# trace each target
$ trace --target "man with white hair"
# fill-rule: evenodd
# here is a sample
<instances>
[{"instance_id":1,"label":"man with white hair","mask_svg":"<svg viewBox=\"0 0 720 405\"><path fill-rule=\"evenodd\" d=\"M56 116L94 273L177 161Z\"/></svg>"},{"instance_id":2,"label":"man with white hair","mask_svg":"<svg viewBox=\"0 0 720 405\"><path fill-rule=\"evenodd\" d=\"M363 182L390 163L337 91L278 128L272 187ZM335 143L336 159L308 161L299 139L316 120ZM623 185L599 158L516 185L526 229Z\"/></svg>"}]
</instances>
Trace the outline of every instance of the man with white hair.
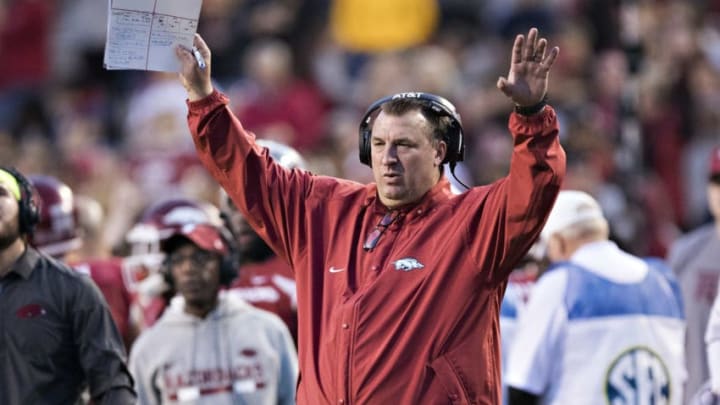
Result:
<instances>
[{"instance_id":1,"label":"man with white hair","mask_svg":"<svg viewBox=\"0 0 720 405\"><path fill-rule=\"evenodd\" d=\"M507 379L510 404L558 404L581 403L586 405L628 403L682 404L685 377L684 352L685 323L679 289L664 263L657 259L641 259L623 251L609 239L609 226L597 201L587 194L579 191L561 191L541 233L541 243L545 244L547 257L553 264L538 280L524 314L520 319L518 329L508 362Z\"/></svg>"}]
</instances>

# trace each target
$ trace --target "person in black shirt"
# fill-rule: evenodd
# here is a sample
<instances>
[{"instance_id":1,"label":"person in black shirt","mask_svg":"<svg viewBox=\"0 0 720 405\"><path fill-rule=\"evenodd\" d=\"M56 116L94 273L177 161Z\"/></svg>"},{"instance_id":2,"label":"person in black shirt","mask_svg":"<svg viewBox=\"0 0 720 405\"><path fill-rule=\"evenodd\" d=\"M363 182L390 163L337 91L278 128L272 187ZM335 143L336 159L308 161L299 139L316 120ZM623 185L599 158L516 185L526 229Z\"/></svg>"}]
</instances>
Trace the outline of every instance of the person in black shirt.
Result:
<instances>
[{"instance_id":1,"label":"person in black shirt","mask_svg":"<svg viewBox=\"0 0 720 405\"><path fill-rule=\"evenodd\" d=\"M90 278L72 270L66 265L39 252L27 244L26 240L38 220L38 208L33 197L33 188L22 174L9 168L0 168L0 404L71 404L79 402L83 389L87 387L94 404L135 404L136 398L132 378L127 368L125 349L103 297Z\"/></svg>"}]
</instances>

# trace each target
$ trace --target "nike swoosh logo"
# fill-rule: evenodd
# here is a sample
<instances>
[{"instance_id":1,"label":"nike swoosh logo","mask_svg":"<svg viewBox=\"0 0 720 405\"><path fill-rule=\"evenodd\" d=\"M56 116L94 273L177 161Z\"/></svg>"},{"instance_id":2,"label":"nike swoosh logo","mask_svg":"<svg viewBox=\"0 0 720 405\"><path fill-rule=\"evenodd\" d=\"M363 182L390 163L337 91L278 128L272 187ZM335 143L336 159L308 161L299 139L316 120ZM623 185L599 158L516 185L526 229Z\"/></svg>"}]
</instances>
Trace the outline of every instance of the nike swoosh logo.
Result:
<instances>
[{"instance_id":1,"label":"nike swoosh logo","mask_svg":"<svg viewBox=\"0 0 720 405\"><path fill-rule=\"evenodd\" d=\"M345 270L344 268L336 268L332 266L329 268L329 272L332 273L337 273L341 272Z\"/></svg>"}]
</instances>

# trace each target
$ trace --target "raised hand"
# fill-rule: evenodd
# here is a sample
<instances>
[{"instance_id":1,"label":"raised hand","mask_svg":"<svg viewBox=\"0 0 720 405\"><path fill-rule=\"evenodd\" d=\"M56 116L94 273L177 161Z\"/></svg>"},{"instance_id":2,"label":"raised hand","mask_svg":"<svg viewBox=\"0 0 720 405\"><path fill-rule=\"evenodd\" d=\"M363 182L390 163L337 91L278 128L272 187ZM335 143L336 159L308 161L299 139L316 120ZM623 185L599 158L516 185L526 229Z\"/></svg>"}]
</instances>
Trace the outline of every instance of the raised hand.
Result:
<instances>
[{"instance_id":1,"label":"raised hand","mask_svg":"<svg viewBox=\"0 0 720 405\"><path fill-rule=\"evenodd\" d=\"M497 82L497 87L518 106L531 106L540 102L547 92L549 71L559 52L559 47L554 47L546 54L547 42L545 38L538 39L538 32L537 28L531 28L526 38L522 35L518 35L514 42L509 72L507 78L501 76Z\"/></svg>"},{"instance_id":2,"label":"raised hand","mask_svg":"<svg viewBox=\"0 0 720 405\"><path fill-rule=\"evenodd\" d=\"M176 49L176 54L181 64L179 75L181 82L187 91L189 100L193 101L201 99L214 92L211 80L211 53L205 41L197 34L195 34L194 41L194 48L195 46L204 60L206 66L201 69L193 52L185 47L179 46Z\"/></svg>"}]
</instances>

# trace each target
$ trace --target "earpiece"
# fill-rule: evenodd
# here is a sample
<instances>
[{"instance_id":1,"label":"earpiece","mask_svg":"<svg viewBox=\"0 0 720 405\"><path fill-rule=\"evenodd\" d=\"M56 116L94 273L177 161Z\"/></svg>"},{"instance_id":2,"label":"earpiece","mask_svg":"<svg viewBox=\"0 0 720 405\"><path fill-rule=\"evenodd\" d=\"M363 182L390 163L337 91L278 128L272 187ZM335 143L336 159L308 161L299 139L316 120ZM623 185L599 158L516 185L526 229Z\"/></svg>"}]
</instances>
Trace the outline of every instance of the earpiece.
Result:
<instances>
[{"instance_id":1,"label":"earpiece","mask_svg":"<svg viewBox=\"0 0 720 405\"><path fill-rule=\"evenodd\" d=\"M371 166L371 150L372 122L376 114L385 103L397 99L415 99L420 101L436 113L440 115L449 117L451 121L450 127L444 137L448 150L443 163L449 163L453 164L464 160L464 154L465 150L464 137L460 116L457 112L453 104L444 98L430 93L414 92L407 93L398 93L375 101L367 110L360 124L359 131L359 158L361 162L366 165Z\"/></svg>"},{"instance_id":2,"label":"earpiece","mask_svg":"<svg viewBox=\"0 0 720 405\"><path fill-rule=\"evenodd\" d=\"M229 286L238 275L238 271L240 263L240 251L237 245L237 241L227 227L221 226L219 229L224 241L228 247L229 253L223 257L220 269L220 284L224 286Z\"/></svg>"},{"instance_id":3,"label":"earpiece","mask_svg":"<svg viewBox=\"0 0 720 405\"><path fill-rule=\"evenodd\" d=\"M0 167L0 170L4 170L14 177L20 186L21 197L19 203L19 230L22 235L32 235L33 231L39 220L40 216L39 211L39 207L35 200L34 188L28 179L17 170L11 167Z\"/></svg>"}]
</instances>

